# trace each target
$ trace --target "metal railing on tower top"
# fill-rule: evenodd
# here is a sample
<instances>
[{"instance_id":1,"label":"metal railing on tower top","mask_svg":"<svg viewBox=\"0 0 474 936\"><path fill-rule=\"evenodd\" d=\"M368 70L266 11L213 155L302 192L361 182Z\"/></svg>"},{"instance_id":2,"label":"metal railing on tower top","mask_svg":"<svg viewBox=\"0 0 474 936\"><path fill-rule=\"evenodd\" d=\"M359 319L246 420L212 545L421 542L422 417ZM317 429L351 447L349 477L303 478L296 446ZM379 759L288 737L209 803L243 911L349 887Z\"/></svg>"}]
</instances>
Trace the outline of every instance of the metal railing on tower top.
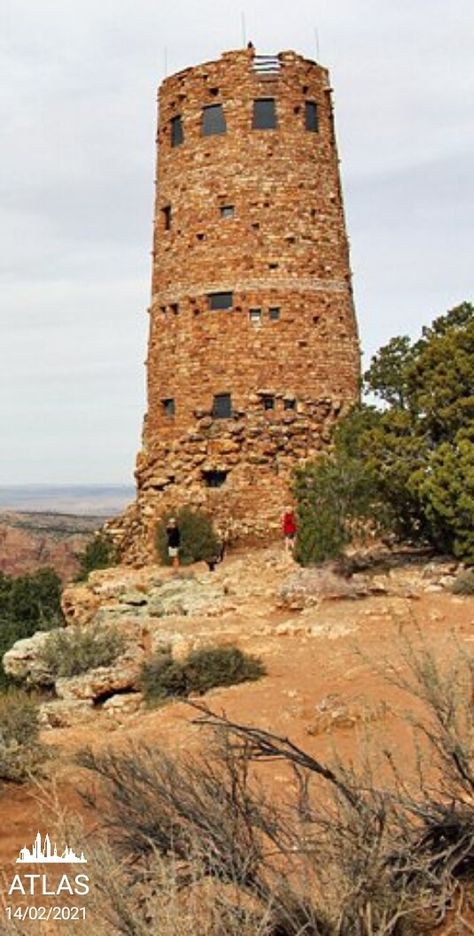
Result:
<instances>
[{"instance_id":1,"label":"metal railing on tower top","mask_svg":"<svg viewBox=\"0 0 474 936\"><path fill-rule=\"evenodd\" d=\"M255 55L253 59L253 67L254 71L260 74L273 74L277 73L281 70L282 64L278 56L274 55Z\"/></svg>"}]
</instances>

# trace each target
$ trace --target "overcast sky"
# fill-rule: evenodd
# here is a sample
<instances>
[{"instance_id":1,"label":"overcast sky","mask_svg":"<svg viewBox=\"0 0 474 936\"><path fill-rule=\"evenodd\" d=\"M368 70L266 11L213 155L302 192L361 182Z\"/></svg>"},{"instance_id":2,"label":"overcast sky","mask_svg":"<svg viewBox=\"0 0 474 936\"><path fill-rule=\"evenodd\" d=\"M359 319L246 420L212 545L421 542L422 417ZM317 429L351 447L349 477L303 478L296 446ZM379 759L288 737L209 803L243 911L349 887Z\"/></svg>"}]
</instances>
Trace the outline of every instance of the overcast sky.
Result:
<instances>
[{"instance_id":1,"label":"overcast sky","mask_svg":"<svg viewBox=\"0 0 474 936\"><path fill-rule=\"evenodd\" d=\"M473 141L474 64L473 51L474 3L470 0L256 0L239 0L0 0L2 166L0 177L2 212L0 262L2 270L0 368L0 483L125 483L131 480L144 410L144 367L150 270L156 87L164 76L166 56L170 73L242 45L241 10L245 11L246 35L262 53L292 48L315 59L317 29L320 61L330 68L361 340L367 357L394 334L417 334L423 324L472 295Z\"/></svg>"}]
</instances>

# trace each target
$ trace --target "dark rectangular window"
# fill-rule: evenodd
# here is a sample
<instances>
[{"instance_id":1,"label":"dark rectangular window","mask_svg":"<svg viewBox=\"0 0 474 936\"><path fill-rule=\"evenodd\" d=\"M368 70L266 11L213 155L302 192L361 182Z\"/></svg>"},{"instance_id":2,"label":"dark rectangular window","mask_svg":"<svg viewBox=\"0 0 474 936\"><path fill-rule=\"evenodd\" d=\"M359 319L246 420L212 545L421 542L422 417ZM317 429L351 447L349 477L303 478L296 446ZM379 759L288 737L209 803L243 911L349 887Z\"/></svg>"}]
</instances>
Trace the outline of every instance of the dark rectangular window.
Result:
<instances>
[{"instance_id":1,"label":"dark rectangular window","mask_svg":"<svg viewBox=\"0 0 474 936\"><path fill-rule=\"evenodd\" d=\"M231 395L226 393L224 394L219 394L214 396L213 407L212 414L214 418L230 418L232 414L232 408Z\"/></svg>"},{"instance_id":2,"label":"dark rectangular window","mask_svg":"<svg viewBox=\"0 0 474 936\"><path fill-rule=\"evenodd\" d=\"M262 399L264 410L273 410L275 407L275 400L274 396L269 394L264 394Z\"/></svg>"},{"instance_id":3,"label":"dark rectangular window","mask_svg":"<svg viewBox=\"0 0 474 936\"><path fill-rule=\"evenodd\" d=\"M296 407L296 402L294 398L287 398L285 399L284 400L284 410L294 410Z\"/></svg>"},{"instance_id":4,"label":"dark rectangular window","mask_svg":"<svg viewBox=\"0 0 474 936\"><path fill-rule=\"evenodd\" d=\"M161 209L163 218L164 230L170 230L171 228L172 214L172 210L170 204Z\"/></svg>"},{"instance_id":5,"label":"dark rectangular window","mask_svg":"<svg viewBox=\"0 0 474 936\"><path fill-rule=\"evenodd\" d=\"M271 98L254 100L253 121L253 129L275 129L277 125L276 114L275 99Z\"/></svg>"},{"instance_id":6,"label":"dark rectangular window","mask_svg":"<svg viewBox=\"0 0 474 936\"><path fill-rule=\"evenodd\" d=\"M174 147L181 145L183 142L184 138L182 122L182 117L179 115L172 118L170 123L171 131L171 146Z\"/></svg>"},{"instance_id":7,"label":"dark rectangular window","mask_svg":"<svg viewBox=\"0 0 474 936\"><path fill-rule=\"evenodd\" d=\"M213 488L219 487L223 485L227 479L228 471L224 470L203 470L203 478L206 485Z\"/></svg>"},{"instance_id":8,"label":"dark rectangular window","mask_svg":"<svg viewBox=\"0 0 474 936\"><path fill-rule=\"evenodd\" d=\"M235 210L233 205L226 205L220 207L220 213L222 218L233 218L234 216Z\"/></svg>"},{"instance_id":9,"label":"dark rectangular window","mask_svg":"<svg viewBox=\"0 0 474 936\"><path fill-rule=\"evenodd\" d=\"M254 308L249 310L249 318L252 323L256 324L260 324L261 322L261 309L257 308Z\"/></svg>"},{"instance_id":10,"label":"dark rectangular window","mask_svg":"<svg viewBox=\"0 0 474 936\"><path fill-rule=\"evenodd\" d=\"M212 310L220 310L233 308L233 292L220 292L218 293L213 293L208 295L209 308Z\"/></svg>"},{"instance_id":11,"label":"dark rectangular window","mask_svg":"<svg viewBox=\"0 0 474 936\"><path fill-rule=\"evenodd\" d=\"M279 320L280 318L280 308L278 307L272 307L270 308L269 309L269 316L270 320L275 321Z\"/></svg>"},{"instance_id":12,"label":"dark rectangular window","mask_svg":"<svg viewBox=\"0 0 474 936\"><path fill-rule=\"evenodd\" d=\"M218 104L204 107L202 114L202 134L206 136L209 135L222 134L226 133L226 124L225 117L222 105Z\"/></svg>"},{"instance_id":13,"label":"dark rectangular window","mask_svg":"<svg viewBox=\"0 0 474 936\"><path fill-rule=\"evenodd\" d=\"M163 410L166 416L171 417L175 415L175 401L173 398L163 399L162 402Z\"/></svg>"},{"instance_id":14,"label":"dark rectangular window","mask_svg":"<svg viewBox=\"0 0 474 936\"><path fill-rule=\"evenodd\" d=\"M312 101L305 101L305 127L308 131L318 132L319 127L318 122L318 115L317 104Z\"/></svg>"},{"instance_id":15,"label":"dark rectangular window","mask_svg":"<svg viewBox=\"0 0 474 936\"><path fill-rule=\"evenodd\" d=\"M179 312L179 304L177 303L171 303L170 306L170 311L175 315L177 315Z\"/></svg>"}]
</instances>

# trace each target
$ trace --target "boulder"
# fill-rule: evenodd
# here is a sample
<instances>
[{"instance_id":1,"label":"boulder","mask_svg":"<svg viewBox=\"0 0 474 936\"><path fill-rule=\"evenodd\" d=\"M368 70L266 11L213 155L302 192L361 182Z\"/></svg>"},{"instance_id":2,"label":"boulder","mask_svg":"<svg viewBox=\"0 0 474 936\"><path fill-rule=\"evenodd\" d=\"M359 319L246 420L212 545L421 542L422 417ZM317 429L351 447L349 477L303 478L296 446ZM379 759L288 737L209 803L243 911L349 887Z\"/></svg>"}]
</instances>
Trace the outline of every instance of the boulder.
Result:
<instances>
[{"instance_id":1,"label":"boulder","mask_svg":"<svg viewBox=\"0 0 474 936\"><path fill-rule=\"evenodd\" d=\"M143 703L143 695L139 692L133 692L131 693L122 693L116 694L107 699L102 706L102 710L112 716L118 714L132 714L139 710Z\"/></svg>"},{"instance_id":2,"label":"boulder","mask_svg":"<svg viewBox=\"0 0 474 936\"><path fill-rule=\"evenodd\" d=\"M39 725L45 728L69 728L89 722L96 716L92 701L80 700L82 701L72 700L52 700L41 705L39 713Z\"/></svg>"},{"instance_id":3,"label":"boulder","mask_svg":"<svg viewBox=\"0 0 474 936\"><path fill-rule=\"evenodd\" d=\"M73 585L64 589L61 599L62 610L67 624L71 624L84 625L89 623L94 617L100 605L100 597L92 592L88 585Z\"/></svg>"},{"instance_id":4,"label":"boulder","mask_svg":"<svg viewBox=\"0 0 474 936\"><path fill-rule=\"evenodd\" d=\"M318 604L321 600L358 599L382 591L378 582L373 587L369 577L359 574L347 578L337 572L335 566L330 563L319 567L299 570L286 579L280 589L278 599L278 603L280 607L298 610Z\"/></svg>"},{"instance_id":5,"label":"boulder","mask_svg":"<svg viewBox=\"0 0 474 936\"><path fill-rule=\"evenodd\" d=\"M30 637L18 640L5 654L3 658L3 666L6 673L16 679L26 680L26 684L40 686L53 684L53 677L43 662L40 658L40 653L49 637L51 631L38 631Z\"/></svg>"},{"instance_id":6,"label":"boulder","mask_svg":"<svg viewBox=\"0 0 474 936\"><path fill-rule=\"evenodd\" d=\"M138 689L140 672L143 654L138 658L133 660L121 658L109 667L101 667L73 677L61 677L56 679L55 686L57 695L60 699L75 700L92 700L96 702L102 697L120 691Z\"/></svg>"}]
</instances>

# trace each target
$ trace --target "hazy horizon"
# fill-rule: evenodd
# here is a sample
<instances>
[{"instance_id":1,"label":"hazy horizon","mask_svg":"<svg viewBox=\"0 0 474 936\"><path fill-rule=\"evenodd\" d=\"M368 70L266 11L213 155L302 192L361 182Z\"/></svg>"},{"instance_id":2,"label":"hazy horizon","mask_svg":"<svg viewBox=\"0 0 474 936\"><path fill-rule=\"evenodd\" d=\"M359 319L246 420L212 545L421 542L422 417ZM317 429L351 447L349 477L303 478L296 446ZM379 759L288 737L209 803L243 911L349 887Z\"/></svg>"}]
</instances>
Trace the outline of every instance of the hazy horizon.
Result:
<instances>
[{"instance_id":1,"label":"hazy horizon","mask_svg":"<svg viewBox=\"0 0 474 936\"><path fill-rule=\"evenodd\" d=\"M28 484L0 485L0 513L11 511L66 513L80 515L109 515L121 512L128 503L134 499L135 488L129 484L61 484L32 483Z\"/></svg>"}]
</instances>

